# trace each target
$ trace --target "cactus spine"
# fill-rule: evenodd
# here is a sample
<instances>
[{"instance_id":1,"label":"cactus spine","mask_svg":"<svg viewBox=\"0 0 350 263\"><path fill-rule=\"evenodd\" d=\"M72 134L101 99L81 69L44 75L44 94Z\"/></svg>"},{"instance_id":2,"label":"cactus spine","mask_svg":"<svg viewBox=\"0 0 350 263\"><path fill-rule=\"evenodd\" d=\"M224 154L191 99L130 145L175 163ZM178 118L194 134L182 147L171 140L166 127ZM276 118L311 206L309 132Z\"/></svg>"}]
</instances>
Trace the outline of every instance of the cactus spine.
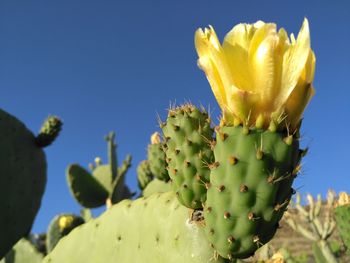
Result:
<instances>
[{"instance_id":1,"label":"cactus spine","mask_svg":"<svg viewBox=\"0 0 350 263\"><path fill-rule=\"evenodd\" d=\"M166 154L168 165L168 171L173 183L174 189L179 199L180 203L190 208L197 209L202 208L206 200L206 188L209 181L209 177L210 171L208 166L213 160L213 154L210 145L214 131L211 127L211 121L207 112L202 109L202 111L190 104L186 104L169 110L168 117L165 123L161 124L167 143Z\"/></svg>"}]
</instances>

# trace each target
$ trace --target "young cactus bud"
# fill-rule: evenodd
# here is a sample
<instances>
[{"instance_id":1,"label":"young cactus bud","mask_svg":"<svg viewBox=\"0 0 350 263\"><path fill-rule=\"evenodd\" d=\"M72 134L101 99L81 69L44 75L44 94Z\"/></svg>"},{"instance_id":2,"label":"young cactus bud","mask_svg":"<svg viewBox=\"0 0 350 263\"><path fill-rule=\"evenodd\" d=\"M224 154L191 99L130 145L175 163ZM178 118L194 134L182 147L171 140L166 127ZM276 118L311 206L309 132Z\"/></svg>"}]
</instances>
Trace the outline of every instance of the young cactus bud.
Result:
<instances>
[{"instance_id":1,"label":"young cactus bud","mask_svg":"<svg viewBox=\"0 0 350 263\"><path fill-rule=\"evenodd\" d=\"M41 128L39 133L36 138L36 142L39 147L45 147L51 144L58 136L61 130L63 122L56 116L49 116L44 122Z\"/></svg>"}]
</instances>

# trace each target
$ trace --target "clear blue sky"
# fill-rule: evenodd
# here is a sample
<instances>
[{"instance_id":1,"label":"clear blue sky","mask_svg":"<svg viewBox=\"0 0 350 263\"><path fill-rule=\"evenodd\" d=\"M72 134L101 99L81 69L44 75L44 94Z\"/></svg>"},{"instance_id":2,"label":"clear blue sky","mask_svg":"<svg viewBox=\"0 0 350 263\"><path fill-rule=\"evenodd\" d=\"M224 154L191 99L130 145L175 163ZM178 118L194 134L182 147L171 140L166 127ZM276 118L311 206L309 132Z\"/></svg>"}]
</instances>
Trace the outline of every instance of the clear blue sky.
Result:
<instances>
[{"instance_id":1,"label":"clear blue sky","mask_svg":"<svg viewBox=\"0 0 350 263\"><path fill-rule=\"evenodd\" d=\"M180 1L165 1L59 0L32 1L24 0L0 0L0 107L18 117L33 131L37 131L45 117L52 113L61 116L65 123L63 132L55 144L46 150L48 162L48 182L41 209L36 219L33 232L44 231L53 215L64 212L79 212L79 207L70 195L66 182L65 171L68 164L76 162L86 166L97 155L106 160L106 145L102 137L113 129L117 135L119 156L124 157L128 152L133 155L133 166L128 174L127 183L132 189L136 189L136 166L145 156L150 134L157 129L156 113L164 119L169 102L189 100L196 104L211 105L215 116L219 115L219 109L204 74L196 66L197 57L193 43L194 30L212 24L221 39L236 24L242 22L250 23L260 20L275 22L289 32L298 32L304 17L310 21L312 45L317 57L316 74L314 84L317 92L305 114L302 144L310 147L309 155L305 158L303 172L293 185L303 193L325 194L328 188L350 191L349 173L350 147L349 139L350 93L349 89L350 63L350 34L349 1Z\"/></svg>"}]
</instances>

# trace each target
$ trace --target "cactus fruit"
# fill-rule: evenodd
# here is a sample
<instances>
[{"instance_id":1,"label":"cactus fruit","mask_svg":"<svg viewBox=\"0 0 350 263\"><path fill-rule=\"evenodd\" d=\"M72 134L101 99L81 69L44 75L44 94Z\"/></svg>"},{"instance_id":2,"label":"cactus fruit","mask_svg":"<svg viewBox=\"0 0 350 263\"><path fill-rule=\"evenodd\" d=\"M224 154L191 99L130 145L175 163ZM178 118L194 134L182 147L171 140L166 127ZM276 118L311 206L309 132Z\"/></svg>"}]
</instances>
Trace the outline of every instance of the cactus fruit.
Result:
<instances>
[{"instance_id":1,"label":"cactus fruit","mask_svg":"<svg viewBox=\"0 0 350 263\"><path fill-rule=\"evenodd\" d=\"M153 175L150 169L148 160L144 160L142 161L141 161L137 168L137 173L138 185L141 190L143 190L153 179Z\"/></svg>"},{"instance_id":2,"label":"cactus fruit","mask_svg":"<svg viewBox=\"0 0 350 263\"><path fill-rule=\"evenodd\" d=\"M159 132L155 132L151 137L151 143L152 144L148 145L147 153L150 169L153 175L160 180L167 181L170 179L168 174L166 160L166 156L164 150L164 144L161 140Z\"/></svg>"},{"instance_id":3,"label":"cactus fruit","mask_svg":"<svg viewBox=\"0 0 350 263\"><path fill-rule=\"evenodd\" d=\"M334 211L338 229L341 237L346 248L347 248L347 252L350 253L350 197L346 192L342 192L339 194L339 198L337 206Z\"/></svg>"},{"instance_id":4,"label":"cactus fruit","mask_svg":"<svg viewBox=\"0 0 350 263\"><path fill-rule=\"evenodd\" d=\"M280 132L274 132L257 129L247 129L241 126L235 127L220 127L217 131L217 142L214 149L215 161L211 166L210 185L208 190L205 211L206 230L208 238L220 255L230 258L245 258L254 254L255 250L270 240L278 227L278 223L290 200L293 191L291 185L296 174L299 161L301 157L298 140Z\"/></svg>"},{"instance_id":5,"label":"cactus fruit","mask_svg":"<svg viewBox=\"0 0 350 263\"><path fill-rule=\"evenodd\" d=\"M168 163L168 171L173 183L174 189L179 199L180 203L190 208L197 209L202 208L206 198L206 187L209 182L209 177L210 171L208 164L213 162L213 154L210 145L213 139L213 132L209 115L204 109L200 110L190 104L186 104L169 110L168 117L165 123L161 124L167 145L166 150L166 155Z\"/></svg>"},{"instance_id":6,"label":"cactus fruit","mask_svg":"<svg viewBox=\"0 0 350 263\"><path fill-rule=\"evenodd\" d=\"M105 165L102 164L100 158L95 158L96 166L92 166L92 175L86 170L78 164L72 164L67 169L67 180L72 194L79 204L87 208L94 208L106 204L108 208L109 206L126 198L130 198L132 194L124 182L126 173L131 165L131 155L127 156L122 165L118 167L117 160L115 138L115 134L112 132L105 137L108 144L108 156L109 162Z\"/></svg>"},{"instance_id":7,"label":"cactus fruit","mask_svg":"<svg viewBox=\"0 0 350 263\"><path fill-rule=\"evenodd\" d=\"M26 128L24 124L13 116L0 109L0 145L1 151L0 156L0 184L2 188L0 195L0 209L1 213L0 218L0 258L2 258L6 253L19 239L28 234L30 230L35 217L39 209L46 182L46 160L44 152L39 145L44 146L48 144L38 144L38 139L44 130L48 134L52 134L50 130L51 125L45 122L41 133L36 137ZM54 140L58 133L54 133L50 141Z\"/></svg>"},{"instance_id":8,"label":"cactus fruit","mask_svg":"<svg viewBox=\"0 0 350 263\"><path fill-rule=\"evenodd\" d=\"M40 252L38 252L34 245L31 242L24 238L21 238L16 244L6 255L1 261L0 259L0 263L41 263L44 257Z\"/></svg>"},{"instance_id":9,"label":"cactus fruit","mask_svg":"<svg viewBox=\"0 0 350 263\"><path fill-rule=\"evenodd\" d=\"M213 251L206 240L200 219L192 215L190 210L180 205L174 193L165 193L163 194L155 194L147 198L141 198L134 201L126 200L112 207L99 217L77 228L59 242L53 251L44 258L44 263L79 262L91 263L100 262L109 262L132 263L138 262L151 263L177 263L182 262L191 263L228 262L220 257L216 261L212 260Z\"/></svg>"},{"instance_id":10,"label":"cactus fruit","mask_svg":"<svg viewBox=\"0 0 350 263\"><path fill-rule=\"evenodd\" d=\"M170 181L169 182L165 182L156 178L150 182L142 192L142 196L145 197L147 197L155 193L161 193L168 192L172 190L172 187Z\"/></svg>"},{"instance_id":11,"label":"cactus fruit","mask_svg":"<svg viewBox=\"0 0 350 263\"><path fill-rule=\"evenodd\" d=\"M53 218L49 225L47 232L46 242L47 252L51 252L61 238L67 235L76 227L84 223L85 223L85 221L82 217L74 215L75 214L62 214Z\"/></svg>"}]
</instances>

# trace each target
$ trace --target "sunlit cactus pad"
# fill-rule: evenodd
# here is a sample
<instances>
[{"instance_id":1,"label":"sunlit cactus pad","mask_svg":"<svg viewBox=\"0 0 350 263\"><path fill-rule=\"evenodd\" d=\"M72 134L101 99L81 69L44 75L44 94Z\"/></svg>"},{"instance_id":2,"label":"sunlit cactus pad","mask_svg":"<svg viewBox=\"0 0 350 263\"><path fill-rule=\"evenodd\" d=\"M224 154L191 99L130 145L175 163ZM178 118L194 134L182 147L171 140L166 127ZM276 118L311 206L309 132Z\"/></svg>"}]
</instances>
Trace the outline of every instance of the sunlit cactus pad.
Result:
<instances>
[{"instance_id":1,"label":"sunlit cactus pad","mask_svg":"<svg viewBox=\"0 0 350 263\"><path fill-rule=\"evenodd\" d=\"M191 211L179 204L174 193L165 193L163 194L155 194L147 198L142 198L135 201L126 200L112 207L97 219L94 219L75 229L67 236L62 239L51 253L44 259L44 263L71 263L82 262L86 263L107 262L130 263L178 263L182 262L193 263L228 262L220 258L214 260L214 254L205 237L201 223L191 220Z\"/></svg>"},{"instance_id":2,"label":"sunlit cactus pad","mask_svg":"<svg viewBox=\"0 0 350 263\"><path fill-rule=\"evenodd\" d=\"M293 190L291 186L297 171L297 166L301 157L298 140L291 137L286 133L265 131L257 129L248 129L241 126L236 127L220 127L217 131L217 142L214 149L215 161L212 165L210 180L211 185L207 193L207 200L205 210L206 231L209 240L221 256L229 258L245 258L254 254L255 250L270 240L278 227L278 223L290 200Z\"/></svg>"}]
</instances>

